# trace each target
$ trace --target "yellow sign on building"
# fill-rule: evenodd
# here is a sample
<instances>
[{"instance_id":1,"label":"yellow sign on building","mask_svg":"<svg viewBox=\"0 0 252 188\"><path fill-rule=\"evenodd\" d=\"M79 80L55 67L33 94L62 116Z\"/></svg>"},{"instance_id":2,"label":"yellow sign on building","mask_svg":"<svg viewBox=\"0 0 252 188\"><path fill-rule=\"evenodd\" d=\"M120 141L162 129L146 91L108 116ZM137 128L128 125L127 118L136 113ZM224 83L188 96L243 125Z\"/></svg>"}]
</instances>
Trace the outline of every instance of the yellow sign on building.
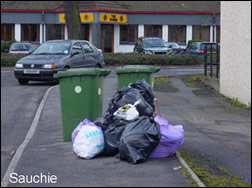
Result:
<instances>
[{"instance_id":1,"label":"yellow sign on building","mask_svg":"<svg viewBox=\"0 0 252 188\"><path fill-rule=\"evenodd\" d=\"M65 14L59 14L59 22L61 23L65 23Z\"/></svg>"},{"instance_id":2,"label":"yellow sign on building","mask_svg":"<svg viewBox=\"0 0 252 188\"><path fill-rule=\"evenodd\" d=\"M93 22L93 13L80 13L80 21L83 22ZM59 22L61 23L65 23L65 14L59 14Z\"/></svg>"},{"instance_id":3,"label":"yellow sign on building","mask_svg":"<svg viewBox=\"0 0 252 188\"><path fill-rule=\"evenodd\" d=\"M80 18L81 22L93 22L93 13L80 13Z\"/></svg>"},{"instance_id":4,"label":"yellow sign on building","mask_svg":"<svg viewBox=\"0 0 252 188\"><path fill-rule=\"evenodd\" d=\"M126 23L127 21L127 15L119 14L114 14L100 13L100 22L111 22L122 23Z\"/></svg>"}]
</instances>

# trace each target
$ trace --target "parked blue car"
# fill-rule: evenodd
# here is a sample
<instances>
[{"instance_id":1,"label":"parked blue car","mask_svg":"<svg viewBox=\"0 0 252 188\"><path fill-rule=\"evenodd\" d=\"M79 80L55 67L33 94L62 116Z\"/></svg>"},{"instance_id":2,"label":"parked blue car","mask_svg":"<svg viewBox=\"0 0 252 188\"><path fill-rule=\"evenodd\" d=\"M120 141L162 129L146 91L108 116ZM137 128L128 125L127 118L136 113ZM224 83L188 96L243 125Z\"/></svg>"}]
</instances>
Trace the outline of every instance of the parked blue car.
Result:
<instances>
[{"instance_id":1,"label":"parked blue car","mask_svg":"<svg viewBox=\"0 0 252 188\"><path fill-rule=\"evenodd\" d=\"M182 50L180 54L188 54L202 56L205 54L205 46L207 45L207 52L207 53L211 53L211 45L208 45L206 44L213 44L212 47L212 53L215 54L216 54L216 50L217 46L216 43L208 42L193 42L189 44L184 50L183 52ZM218 44L219 46L220 49L220 44Z\"/></svg>"}]
</instances>

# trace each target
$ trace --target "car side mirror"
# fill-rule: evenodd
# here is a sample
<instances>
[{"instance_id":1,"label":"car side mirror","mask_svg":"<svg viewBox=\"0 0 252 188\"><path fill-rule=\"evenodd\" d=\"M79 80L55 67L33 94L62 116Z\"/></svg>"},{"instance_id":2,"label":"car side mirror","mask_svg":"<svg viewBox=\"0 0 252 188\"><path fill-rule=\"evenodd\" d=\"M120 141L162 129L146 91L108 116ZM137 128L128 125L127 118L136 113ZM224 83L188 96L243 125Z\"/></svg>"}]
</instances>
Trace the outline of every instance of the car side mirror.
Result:
<instances>
[{"instance_id":1,"label":"car side mirror","mask_svg":"<svg viewBox=\"0 0 252 188\"><path fill-rule=\"evenodd\" d=\"M167 46L170 48L172 48L172 45Z\"/></svg>"}]
</instances>

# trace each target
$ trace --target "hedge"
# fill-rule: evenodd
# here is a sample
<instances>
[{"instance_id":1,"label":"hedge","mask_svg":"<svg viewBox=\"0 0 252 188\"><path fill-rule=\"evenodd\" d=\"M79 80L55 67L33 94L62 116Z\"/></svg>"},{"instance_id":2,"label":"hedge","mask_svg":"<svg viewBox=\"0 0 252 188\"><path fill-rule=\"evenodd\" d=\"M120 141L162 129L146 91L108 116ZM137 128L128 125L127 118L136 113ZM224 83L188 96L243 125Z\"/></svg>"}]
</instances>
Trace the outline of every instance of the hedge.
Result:
<instances>
[{"instance_id":1,"label":"hedge","mask_svg":"<svg viewBox=\"0 0 252 188\"><path fill-rule=\"evenodd\" d=\"M1 66L14 66L17 61L23 57L27 55L28 54L15 54L1 53Z\"/></svg>"},{"instance_id":2,"label":"hedge","mask_svg":"<svg viewBox=\"0 0 252 188\"><path fill-rule=\"evenodd\" d=\"M204 42L201 40L189 40L187 45L188 47L191 43L196 42Z\"/></svg>"},{"instance_id":3,"label":"hedge","mask_svg":"<svg viewBox=\"0 0 252 188\"><path fill-rule=\"evenodd\" d=\"M143 56L136 53L104 53L104 59L105 65L113 65L117 66L128 65L196 65L203 64L203 58L201 57L196 56L192 55L174 55L170 56L148 55L143 55ZM25 54L15 54L1 53L1 66L14 66L17 61L21 58L27 55Z\"/></svg>"},{"instance_id":4,"label":"hedge","mask_svg":"<svg viewBox=\"0 0 252 188\"><path fill-rule=\"evenodd\" d=\"M196 65L203 64L203 58L198 56L192 55L187 55L189 54L183 55L162 56L156 55L142 55L135 53L104 53L104 60L106 65L121 65L119 66L126 65L134 65L138 64L151 65Z\"/></svg>"},{"instance_id":5,"label":"hedge","mask_svg":"<svg viewBox=\"0 0 252 188\"><path fill-rule=\"evenodd\" d=\"M6 41L2 42L1 43L1 52L8 52L9 49L12 43L16 41L10 41L4 42Z\"/></svg>"}]
</instances>

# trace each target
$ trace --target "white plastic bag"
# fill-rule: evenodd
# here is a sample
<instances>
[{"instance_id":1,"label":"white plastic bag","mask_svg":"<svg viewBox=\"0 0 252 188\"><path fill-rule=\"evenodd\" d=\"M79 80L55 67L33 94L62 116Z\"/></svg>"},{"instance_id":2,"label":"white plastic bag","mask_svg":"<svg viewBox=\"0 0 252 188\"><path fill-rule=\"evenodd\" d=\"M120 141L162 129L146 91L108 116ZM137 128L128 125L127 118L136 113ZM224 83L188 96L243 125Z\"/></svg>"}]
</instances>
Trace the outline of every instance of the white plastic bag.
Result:
<instances>
[{"instance_id":1,"label":"white plastic bag","mask_svg":"<svg viewBox=\"0 0 252 188\"><path fill-rule=\"evenodd\" d=\"M118 117L120 117L126 120L133 120L139 117L139 113L137 109L136 108L136 104L137 106L140 102L141 104L141 99L140 99L133 104L135 105L129 104L127 104L120 108L115 112L114 112L113 116L114 115Z\"/></svg>"},{"instance_id":2,"label":"white plastic bag","mask_svg":"<svg viewBox=\"0 0 252 188\"><path fill-rule=\"evenodd\" d=\"M73 143L73 150L79 157L87 159L90 159L102 152L104 148L104 138L103 133L101 129L91 122L89 121L87 125L82 126Z\"/></svg>"}]
</instances>

